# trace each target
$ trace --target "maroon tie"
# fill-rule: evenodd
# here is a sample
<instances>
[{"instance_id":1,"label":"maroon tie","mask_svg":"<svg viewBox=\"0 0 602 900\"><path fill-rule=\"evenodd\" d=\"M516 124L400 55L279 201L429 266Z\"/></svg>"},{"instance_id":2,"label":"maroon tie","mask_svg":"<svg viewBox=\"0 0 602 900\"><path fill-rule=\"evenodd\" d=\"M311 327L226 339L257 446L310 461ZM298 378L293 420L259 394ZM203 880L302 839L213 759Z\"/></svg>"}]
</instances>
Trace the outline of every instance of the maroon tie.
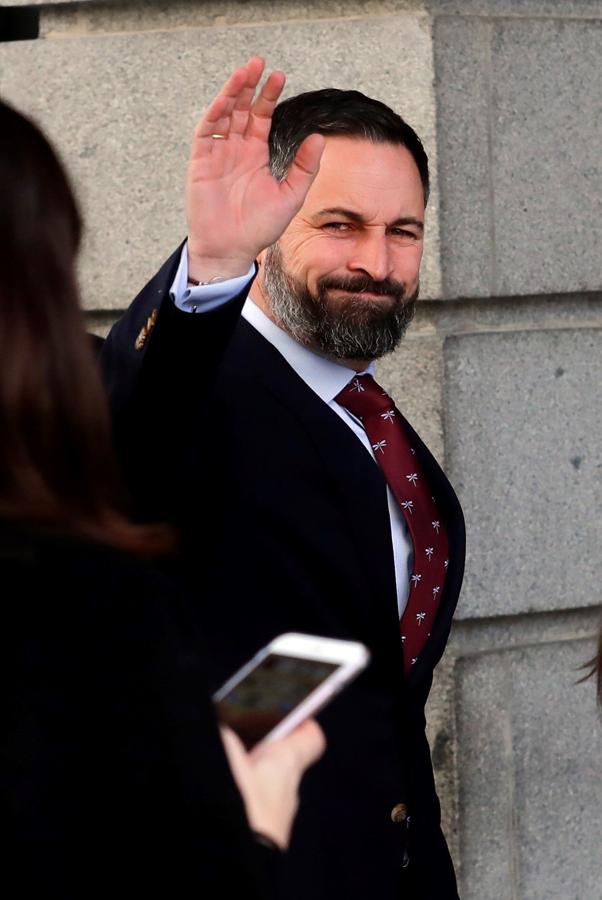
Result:
<instances>
[{"instance_id":1,"label":"maroon tie","mask_svg":"<svg viewBox=\"0 0 602 900\"><path fill-rule=\"evenodd\" d=\"M428 638L435 618L448 567L448 540L446 528L411 444L404 422L391 399L369 374L355 377L336 397L336 401L360 419L392 493L400 505L413 542L413 569L410 581L408 602L400 623L404 654L404 663L406 674L416 661Z\"/></svg>"}]
</instances>

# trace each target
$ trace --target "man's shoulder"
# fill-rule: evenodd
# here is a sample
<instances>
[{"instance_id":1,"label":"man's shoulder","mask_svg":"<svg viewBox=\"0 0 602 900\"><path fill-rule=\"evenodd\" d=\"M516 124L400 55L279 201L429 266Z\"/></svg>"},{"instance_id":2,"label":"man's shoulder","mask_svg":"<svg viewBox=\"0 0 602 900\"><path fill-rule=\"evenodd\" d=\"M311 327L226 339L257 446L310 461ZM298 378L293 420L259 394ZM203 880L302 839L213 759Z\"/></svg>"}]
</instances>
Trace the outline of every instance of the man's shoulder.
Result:
<instances>
[{"instance_id":1,"label":"man's shoulder","mask_svg":"<svg viewBox=\"0 0 602 900\"><path fill-rule=\"evenodd\" d=\"M256 385L262 385L266 388L277 387L281 389L277 393L285 393L294 384L298 390L311 391L302 380L278 349L251 324L241 317L237 323L231 339L218 370L216 382L219 384L242 379Z\"/></svg>"}]
</instances>

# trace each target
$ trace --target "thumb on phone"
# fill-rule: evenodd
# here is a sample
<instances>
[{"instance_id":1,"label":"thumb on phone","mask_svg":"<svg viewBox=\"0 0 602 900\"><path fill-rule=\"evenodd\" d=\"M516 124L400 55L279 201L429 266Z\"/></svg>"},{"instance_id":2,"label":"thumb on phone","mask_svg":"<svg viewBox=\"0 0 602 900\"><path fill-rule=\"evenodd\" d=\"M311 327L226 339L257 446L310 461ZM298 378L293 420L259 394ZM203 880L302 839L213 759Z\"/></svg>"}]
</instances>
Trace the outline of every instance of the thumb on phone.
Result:
<instances>
[{"instance_id":1,"label":"thumb on phone","mask_svg":"<svg viewBox=\"0 0 602 900\"><path fill-rule=\"evenodd\" d=\"M326 741L322 730L315 719L311 718L301 723L286 737L278 740L262 743L250 751L250 756L255 758L259 757L265 752L269 753L272 760L274 752L283 758L288 755L291 767L299 773L299 780L305 770L319 759L326 749Z\"/></svg>"}]
</instances>

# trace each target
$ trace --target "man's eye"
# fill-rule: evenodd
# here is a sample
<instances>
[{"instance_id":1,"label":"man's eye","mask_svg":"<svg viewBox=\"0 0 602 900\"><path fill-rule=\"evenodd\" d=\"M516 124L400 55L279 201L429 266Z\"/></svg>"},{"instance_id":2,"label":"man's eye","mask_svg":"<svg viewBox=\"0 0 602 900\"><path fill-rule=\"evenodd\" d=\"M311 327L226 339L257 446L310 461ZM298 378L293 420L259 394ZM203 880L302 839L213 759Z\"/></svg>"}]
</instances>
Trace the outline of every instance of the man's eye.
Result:
<instances>
[{"instance_id":1,"label":"man's eye","mask_svg":"<svg viewBox=\"0 0 602 900\"><path fill-rule=\"evenodd\" d=\"M351 226L347 223L341 222L330 222L325 224L322 226L326 229L339 232L343 232L349 230Z\"/></svg>"},{"instance_id":2,"label":"man's eye","mask_svg":"<svg viewBox=\"0 0 602 900\"><path fill-rule=\"evenodd\" d=\"M405 241L410 242L414 242L419 240L419 235L409 230L402 228L394 228L390 230L393 235L401 238Z\"/></svg>"}]
</instances>

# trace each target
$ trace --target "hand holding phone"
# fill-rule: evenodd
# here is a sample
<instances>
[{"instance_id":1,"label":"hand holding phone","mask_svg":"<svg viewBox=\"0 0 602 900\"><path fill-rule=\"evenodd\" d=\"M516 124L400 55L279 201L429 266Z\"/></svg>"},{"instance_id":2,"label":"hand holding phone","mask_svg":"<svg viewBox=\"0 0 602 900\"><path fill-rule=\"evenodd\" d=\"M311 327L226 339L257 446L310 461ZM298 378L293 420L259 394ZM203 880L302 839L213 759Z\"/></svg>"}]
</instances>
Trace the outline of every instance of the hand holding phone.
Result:
<instances>
[{"instance_id":1,"label":"hand holding phone","mask_svg":"<svg viewBox=\"0 0 602 900\"><path fill-rule=\"evenodd\" d=\"M280 636L261 650L244 666L228 680L214 696L220 721L234 730L248 750L263 741L272 741L287 734L299 724L319 710L367 665L370 653L362 643L287 632Z\"/></svg>"},{"instance_id":2,"label":"hand holding phone","mask_svg":"<svg viewBox=\"0 0 602 900\"><path fill-rule=\"evenodd\" d=\"M306 769L319 759L326 746L323 733L315 720L308 719L294 729L290 735L275 741L261 743L248 753L238 737L230 728L221 727L222 738L231 770L243 799L250 827L255 831L271 839L282 849L287 848L297 807L299 783Z\"/></svg>"}]
</instances>

